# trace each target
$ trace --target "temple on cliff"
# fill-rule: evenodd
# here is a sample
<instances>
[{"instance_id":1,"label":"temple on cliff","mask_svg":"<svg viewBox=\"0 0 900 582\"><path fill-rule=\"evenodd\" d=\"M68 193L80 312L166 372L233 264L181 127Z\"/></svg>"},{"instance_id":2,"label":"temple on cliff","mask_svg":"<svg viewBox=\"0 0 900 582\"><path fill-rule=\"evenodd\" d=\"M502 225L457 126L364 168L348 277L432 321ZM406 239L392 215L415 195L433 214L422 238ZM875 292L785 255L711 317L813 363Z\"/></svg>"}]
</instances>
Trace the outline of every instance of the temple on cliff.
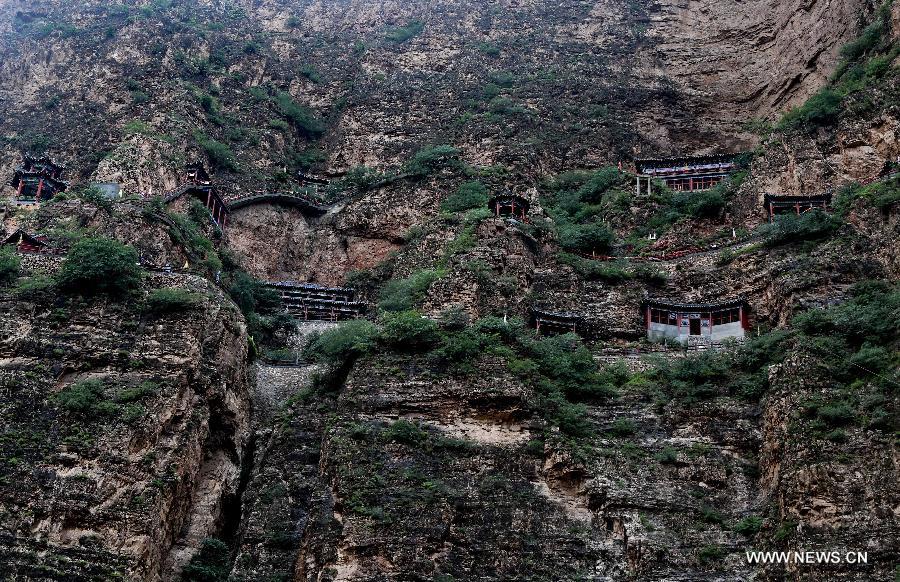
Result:
<instances>
[{"instance_id":1,"label":"temple on cliff","mask_svg":"<svg viewBox=\"0 0 900 582\"><path fill-rule=\"evenodd\" d=\"M26 155L22 165L15 170L11 185L17 190L16 199L22 201L31 201L38 202L51 199L56 193L64 191L69 185L61 179L65 168L57 164L48 156L34 157Z\"/></svg>"},{"instance_id":2,"label":"temple on cliff","mask_svg":"<svg viewBox=\"0 0 900 582\"><path fill-rule=\"evenodd\" d=\"M748 305L742 297L710 303L684 303L662 299L649 299L644 302L642 309L648 338L654 340L675 340L683 343L716 342L731 338L743 338L748 327Z\"/></svg>"},{"instance_id":3,"label":"temple on cliff","mask_svg":"<svg viewBox=\"0 0 900 582\"><path fill-rule=\"evenodd\" d=\"M531 313L531 320L532 324L538 333L551 334L578 333L579 327L583 325L583 320L579 315L571 313L550 311L536 308L532 308Z\"/></svg>"},{"instance_id":4,"label":"temple on cliff","mask_svg":"<svg viewBox=\"0 0 900 582\"><path fill-rule=\"evenodd\" d=\"M497 217L508 217L517 219L523 221L527 221L527 214L530 207L529 201L524 197L511 193L507 193L493 197L489 200L488 207Z\"/></svg>"},{"instance_id":5,"label":"temple on cliff","mask_svg":"<svg viewBox=\"0 0 900 582\"><path fill-rule=\"evenodd\" d=\"M661 181L670 189L676 191L696 191L707 190L716 186L726 179L736 168L735 155L729 154L717 154L715 155L652 159L636 159L635 163L637 174L637 195L641 194L642 184L646 183L646 193L650 193L652 181L657 180Z\"/></svg>"},{"instance_id":6,"label":"temple on cliff","mask_svg":"<svg viewBox=\"0 0 900 582\"><path fill-rule=\"evenodd\" d=\"M266 283L267 287L278 293L286 311L304 321L336 321L360 318L366 314L366 304L355 300L355 292L352 288L336 287L328 287L310 283L302 283L287 281Z\"/></svg>"},{"instance_id":7,"label":"temple on cliff","mask_svg":"<svg viewBox=\"0 0 900 582\"><path fill-rule=\"evenodd\" d=\"M0 246L9 246L14 247L17 252L32 253L39 253L49 251L49 246L46 237L39 235L33 235L19 229L0 241Z\"/></svg>"},{"instance_id":8,"label":"temple on cliff","mask_svg":"<svg viewBox=\"0 0 900 582\"><path fill-rule=\"evenodd\" d=\"M166 196L165 201L168 206L183 206L180 210L187 211L184 201L193 198L201 201L209 211L213 222L222 230L226 226L229 212L227 205L211 182L209 175L201 163L192 163L185 166L185 181L178 189Z\"/></svg>"},{"instance_id":9,"label":"temple on cliff","mask_svg":"<svg viewBox=\"0 0 900 582\"><path fill-rule=\"evenodd\" d=\"M776 194L766 193L764 196L764 206L767 212L769 222L773 222L776 215L793 214L799 215L815 209L827 210L831 197L830 193L817 194L819 195L798 195Z\"/></svg>"}]
</instances>

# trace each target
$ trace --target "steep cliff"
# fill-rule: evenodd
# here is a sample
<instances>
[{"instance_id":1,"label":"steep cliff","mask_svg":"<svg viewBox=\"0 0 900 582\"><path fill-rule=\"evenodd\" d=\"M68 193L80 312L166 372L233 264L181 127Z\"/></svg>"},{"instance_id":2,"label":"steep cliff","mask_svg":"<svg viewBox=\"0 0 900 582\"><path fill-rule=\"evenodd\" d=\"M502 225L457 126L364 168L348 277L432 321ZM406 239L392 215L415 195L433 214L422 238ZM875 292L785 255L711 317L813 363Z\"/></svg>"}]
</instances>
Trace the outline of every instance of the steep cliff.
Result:
<instances>
[{"instance_id":1,"label":"steep cliff","mask_svg":"<svg viewBox=\"0 0 900 582\"><path fill-rule=\"evenodd\" d=\"M0 1L0 174L11 176L26 152L50 154L67 165L70 192L40 206L7 202L2 209L3 231L41 234L51 250L0 254L0 417L0 568L14 579L263 580L596 580L887 579L896 567L898 297L898 184L896 179L900 8L867 0L737 1L330 2L153 0L126 4ZM642 302L650 296L697 302L745 297L749 314L745 343L695 352L647 342ZM636 191L631 160L639 156L744 151L731 178L709 192ZM102 237L133 247L141 282L125 294L73 293L57 275L75 246ZM278 303L258 280L350 285L368 306L367 320L338 325L294 321L278 312ZM157 198L184 183L186 163L203 161L226 201L268 192L304 191L305 199L264 200L231 209L224 229L190 195L168 204ZM870 566L822 568L750 564L745 549L870 551ZM768 224L765 194L829 195L829 209ZM575 314L578 335L544 335L532 329L534 309ZM488 208L490 198L509 191L528 203L527 217L499 217ZM115 181L126 196L106 201L83 185Z\"/></svg>"}]
</instances>

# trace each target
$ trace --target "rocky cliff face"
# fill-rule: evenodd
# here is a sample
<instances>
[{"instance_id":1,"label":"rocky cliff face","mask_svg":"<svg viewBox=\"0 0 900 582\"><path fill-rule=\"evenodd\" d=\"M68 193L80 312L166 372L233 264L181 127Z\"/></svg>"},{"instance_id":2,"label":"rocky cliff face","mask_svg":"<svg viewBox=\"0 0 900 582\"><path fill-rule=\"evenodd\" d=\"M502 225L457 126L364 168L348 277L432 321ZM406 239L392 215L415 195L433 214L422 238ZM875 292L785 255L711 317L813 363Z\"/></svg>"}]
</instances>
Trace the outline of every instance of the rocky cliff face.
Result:
<instances>
[{"instance_id":1,"label":"rocky cliff face","mask_svg":"<svg viewBox=\"0 0 900 582\"><path fill-rule=\"evenodd\" d=\"M843 107L839 121L810 130L759 132L762 125L817 92L835 70L840 46L856 36L876 6L869 0L782 2L474 2L301 2L41 3L0 1L0 174L11 175L23 152L46 150L68 165L71 180L121 182L127 198L107 203L83 194L32 208L8 204L2 210L3 230L38 232L63 251L79 238L101 235L132 245L150 273L134 296L87 300L57 292L49 281L63 257L23 254L23 276L0 290L0 417L0 569L17 579L452 580L886 579L894 567L898 470L889 430L898 403L872 379L843 385L820 355L830 342L778 343L796 314L847 302L856 282L897 280L898 203L847 198L840 225L772 242L761 200L766 192L818 193L879 175L898 154L896 73ZM430 277L409 303L457 344L397 345L390 337L364 342L339 364L252 362L257 342L246 329L260 323L227 273L238 264L259 279L351 284L374 307L387 283ZM594 200L579 209L611 229L617 261L594 261L564 252L556 183L577 179L565 173L655 154L753 150L756 156L726 190L717 212L664 216L676 207L662 195L640 196L621 171L612 187L617 199ZM648 296L696 301L746 296L761 348L697 356L646 344L639 304ZM223 233L185 198L167 208L150 199L176 188L192 160L205 161L225 198L294 189L297 170L329 179L323 212L270 201L233 210ZM871 550L871 569L755 567L746 562L744 548L831 549ZM534 308L577 313L586 343L513 338ZM810 418L811 403L845 398L863 412L827 434ZM142 305L149 291L164 287L191 290L201 298L187 310L156 314ZM486 196L510 190L531 203L527 222L486 215ZM475 180L485 186L485 198L463 213L447 210L447 199ZM471 347L460 330L481 319L503 338ZM329 326L305 323L279 346L294 353ZM600 370L603 386L576 386L574 398L548 389L578 379L585 368ZM225 545L219 564L198 564L211 537ZM860 350L851 364L869 366L878 358ZM751 368L774 353L776 364ZM686 256L658 256L688 246ZM742 370L737 382L721 366Z\"/></svg>"},{"instance_id":2,"label":"rocky cliff face","mask_svg":"<svg viewBox=\"0 0 900 582\"><path fill-rule=\"evenodd\" d=\"M15 577L45 579L129 575L148 580L168 579L185 562L181 547L196 547L199 540L219 531L227 524L237 490L249 422L246 330L238 314L208 282L192 275L152 275L147 287L178 287L202 291L204 301L188 314L155 317L141 311L138 297L129 302L82 301L43 294L3 294L2 378L7 395L3 407L3 570ZM63 399L75 390L83 397L79 400Z\"/></svg>"}]
</instances>

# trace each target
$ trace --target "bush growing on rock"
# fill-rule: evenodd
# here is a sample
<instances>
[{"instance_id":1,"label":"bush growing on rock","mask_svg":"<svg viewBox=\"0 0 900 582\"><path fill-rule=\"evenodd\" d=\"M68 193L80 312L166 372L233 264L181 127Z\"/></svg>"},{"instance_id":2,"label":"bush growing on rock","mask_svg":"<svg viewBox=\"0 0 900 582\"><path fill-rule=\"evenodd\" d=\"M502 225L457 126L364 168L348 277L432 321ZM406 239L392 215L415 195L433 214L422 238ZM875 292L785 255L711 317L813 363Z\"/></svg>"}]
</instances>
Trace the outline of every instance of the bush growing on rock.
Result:
<instances>
[{"instance_id":1,"label":"bush growing on rock","mask_svg":"<svg viewBox=\"0 0 900 582\"><path fill-rule=\"evenodd\" d=\"M378 327L366 320L355 320L342 324L336 328L325 331L308 346L307 352L313 359L335 365L340 365L368 351L372 346L379 333Z\"/></svg>"},{"instance_id":2,"label":"bush growing on rock","mask_svg":"<svg viewBox=\"0 0 900 582\"><path fill-rule=\"evenodd\" d=\"M197 293L191 292L183 289L171 288L159 288L150 292L146 300L147 310L156 314L166 314L183 312L193 309L199 305L201 298Z\"/></svg>"},{"instance_id":3,"label":"bush growing on rock","mask_svg":"<svg viewBox=\"0 0 900 582\"><path fill-rule=\"evenodd\" d=\"M98 380L86 380L72 385L54 395L53 400L60 408L74 414L85 416L95 414L104 415L116 411L116 406L112 403L105 400L105 390L102 382Z\"/></svg>"},{"instance_id":4,"label":"bush growing on rock","mask_svg":"<svg viewBox=\"0 0 900 582\"><path fill-rule=\"evenodd\" d=\"M227 580L229 572L230 560L230 552L228 546L220 540L213 538L205 538L199 551L182 570L182 580L186 582L217 582Z\"/></svg>"},{"instance_id":5,"label":"bush growing on rock","mask_svg":"<svg viewBox=\"0 0 900 582\"><path fill-rule=\"evenodd\" d=\"M442 210L446 212L460 212L475 208L485 207L488 202L488 190L480 181L469 181L460 185L455 192L446 198L441 205Z\"/></svg>"},{"instance_id":6,"label":"bush growing on rock","mask_svg":"<svg viewBox=\"0 0 900 582\"><path fill-rule=\"evenodd\" d=\"M325 131L325 126L323 121L309 108L296 103L289 93L283 92L278 92L275 97L275 105L283 116L295 126L302 135L311 138L319 138Z\"/></svg>"},{"instance_id":7,"label":"bush growing on rock","mask_svg":"<svg viewBox=\"0 0 900 582\"><path fill-rule=\"evenodd\" d=\"M781 216L772 224L768 226L766 244L772 246L794 242L810 240L818 240L828 237L838 230L842 223L839 219L820 210L813 210L799 216L792 214Z\"/></svg>"},{"instance_id":8,"label":"bush growing on rock","mask_svg":"<svg viewBox=\"0 0 900 582\"><path fill-rule=\"evenodd\" d=\"M101 238L87 238L78 242L70 249L57 276L58 283L62 290L88 296L93 295L106 294L111 296L128 294L136 289L141 282L142 270L138 264L138 255L133 248L111 239Z\"/></svg>"},{"instance_id":9,"label":"bush growing on rock","mask_svg":"<svg viewBox=\"0 0 900 582\"><path fill-rule=\"evenodd\" d=\"M424 23L417 20L413 20L402 26L389 29L385 34L385 38L390 41L396 43L402 43L412 38L420 33L424 28Z\"/></svg>"},{"instance_id":10,"label":"bush growing on rock","mask_svg":"<svg viewBox=\"0 0 900 582\"><path fill-rule=\"evenodd\" d=\"M381 310L395 312L412 310L424 297L426 292L433 282L441 278L445 272L441 270L423 270L414 273L405 279L395 279L387 282L381 291L378 305Z\"/></svg>"},{"instance_id":11,"label":"bush growing on rock","mask_svg":"<svg viewBox=\"0 0 900 582\"><path fill-rule=\"evenodd\" d=\"M439 329L436 323L430 319L423 317L418 311L403 311L398 313L386 313L383 318L383 326L380 338L383 342L397 349L405 349L416 350L430 347L437 343L440 338Z\"/></svg>"},{"instance_id":12,"label":"bush growing on rock","mask_svg":"<svg viewBox=\"0 0 900 582\"><path fill-rule=\"evenodd\" d=\"M18 256L8 247L0 248L0 286L9 285L19 277L21 269L21 262Z\"/></svg>"}]
</instances>

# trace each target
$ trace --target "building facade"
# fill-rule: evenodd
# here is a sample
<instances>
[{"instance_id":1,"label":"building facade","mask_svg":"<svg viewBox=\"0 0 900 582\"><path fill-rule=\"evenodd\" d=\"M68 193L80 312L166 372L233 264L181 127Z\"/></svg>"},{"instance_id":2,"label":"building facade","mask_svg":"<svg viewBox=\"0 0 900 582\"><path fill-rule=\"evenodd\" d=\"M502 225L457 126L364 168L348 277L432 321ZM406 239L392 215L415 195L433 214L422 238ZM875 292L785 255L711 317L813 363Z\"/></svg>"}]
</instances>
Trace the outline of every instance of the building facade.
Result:
<instances>
[{"instance_id":1,"label":"building facade","mask_svg":"<svg viewBox=\"0 0 900 582\"><path fill-rule=\"evenodd\" d=\"M748 327L748 306L744 299L734 299L710 303L683 303L661 299L651 299L644 302L642 309L648 338L655 341L674 340L683 343L714 343L729 339L738 339L743 338Z\"/></svg>"},{"instance_id":2,"label":"building facade","mask_svg":"<svg viewBox=\"0 0 900 582\"><path fill-rule=\"evenodd\" d=\"M642 184L646 183L646 191L649 195L653 179L663 182L670 189L676 191L699 191L711 189L729 177L736 170L735 155L727 154L718 155L677 157L673 158L647 159L635 160L637 175L637 194L642 194Z\"/></svg>"}]
</instances>

